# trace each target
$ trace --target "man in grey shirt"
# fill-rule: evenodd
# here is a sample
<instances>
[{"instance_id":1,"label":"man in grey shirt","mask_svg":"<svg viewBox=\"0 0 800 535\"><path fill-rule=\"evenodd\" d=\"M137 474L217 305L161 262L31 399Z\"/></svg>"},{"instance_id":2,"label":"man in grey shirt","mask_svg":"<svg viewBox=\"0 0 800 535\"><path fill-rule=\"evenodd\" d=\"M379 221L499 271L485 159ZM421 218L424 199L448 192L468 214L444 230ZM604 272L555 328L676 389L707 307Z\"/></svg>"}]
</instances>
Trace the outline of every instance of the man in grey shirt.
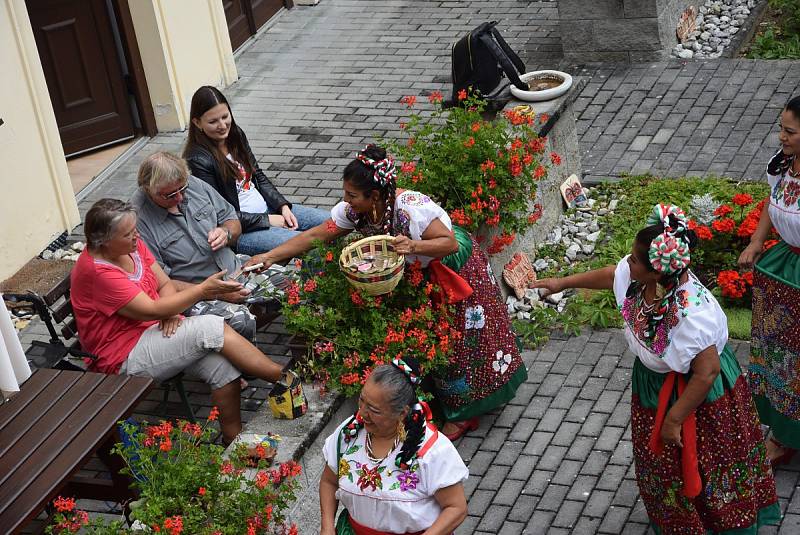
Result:
<instances>
[{"instance_id":1,"label":"man in grey shirt","mask_svg":"<svg viewBox=\"0 0 800 535\"><path fill-rule=\"evenodd\" d=\"M137 229L160 265L180 289L190 284L195 284L224 269L229 276L239 274L242 265L232 248L242 231L235 209L208 184L191 176L184 160L168 152L157 152L146 158L140 167L138 177L139 189L130 201L138 211ZM232 328L251 341L255 339L256 321L244 301L250 290L243 289L220 300L199 302L186 315L211 314L223 316Z\"/></svg>"}]
</instances>

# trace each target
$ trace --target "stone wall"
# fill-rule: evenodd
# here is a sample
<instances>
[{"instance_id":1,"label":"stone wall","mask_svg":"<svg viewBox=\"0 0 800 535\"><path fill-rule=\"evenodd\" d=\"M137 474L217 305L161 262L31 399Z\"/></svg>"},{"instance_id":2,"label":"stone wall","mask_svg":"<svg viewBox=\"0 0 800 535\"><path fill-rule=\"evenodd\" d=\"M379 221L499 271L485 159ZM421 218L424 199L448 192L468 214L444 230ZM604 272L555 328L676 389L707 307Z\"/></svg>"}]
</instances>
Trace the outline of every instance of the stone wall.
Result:
<instances>
[{"instance_id":1,"label":"stone wall","mask_svg":"<svg viewBox=\"0 0 800 535\"><path fill-rule=\"evenodd\" d=\"M503 109L509 109L522 104L530 104L536 112L535 124L539 124L540 116L549 115L549 121L540 128L540 136L548 138L544 155L555 152L561 156L562 162L560 166L551 166L546 177L538 183L536 200L529 200L528 212L533 212L534 203L540 202L543 209L542 218L523 235L518 235L512 244L499 253L490 257L491 268L498 280L502 277L503 268L515 253L520 252L527 254L532 263L535 259L536 245L544 241L552 229L557 225L564 210L564 205L559 188L566 178L573 174L581 175L581 158L578 142L574 102L586 83L586 78L574 78L572 88L562 97L546 102L536 102L530 103L512 100ZM496 228L483 227L478 230L478 235L485 237L484 248L498 232ZM504 299L509 293L509 288L502 282L500 286Z\"/></svg>"},{"instance_id":2,"label":"stone wall","mask_svg":"<svg viewBox=\"0 0 800 535\"><path fill-rule=\"evenodd\" d=\"M639 62L656 61L666 58L677 42L676 29L681 14L689 5L698 5L698 0L558 0L559 19L565 60L581 63L598 61L625 62Z\"/></svg>"}]
</instances>

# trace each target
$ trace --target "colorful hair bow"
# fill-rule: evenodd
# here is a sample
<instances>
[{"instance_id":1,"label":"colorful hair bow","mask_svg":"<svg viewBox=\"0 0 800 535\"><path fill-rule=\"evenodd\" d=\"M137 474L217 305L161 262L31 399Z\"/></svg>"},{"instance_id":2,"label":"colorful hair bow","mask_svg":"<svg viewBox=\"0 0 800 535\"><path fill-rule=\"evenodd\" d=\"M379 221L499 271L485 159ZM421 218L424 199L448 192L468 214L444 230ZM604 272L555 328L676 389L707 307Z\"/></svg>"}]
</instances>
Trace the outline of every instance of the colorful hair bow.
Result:
<instances>
[{"instance_id":1,"label":"colorful hair bow","mask_svg":"<svg viewBox=\"0 0 800 535\"><path fill-rule=\"evenodd\" d=\"M387 184L395 182L397 173L393 157L388 156L381 160L373 160L363 153L375 145L367 145L364 150L359 152L356 156L357 159L372 169L373 169L373 181L382 188L387 186Z\"/></svg>"}]
</instances>

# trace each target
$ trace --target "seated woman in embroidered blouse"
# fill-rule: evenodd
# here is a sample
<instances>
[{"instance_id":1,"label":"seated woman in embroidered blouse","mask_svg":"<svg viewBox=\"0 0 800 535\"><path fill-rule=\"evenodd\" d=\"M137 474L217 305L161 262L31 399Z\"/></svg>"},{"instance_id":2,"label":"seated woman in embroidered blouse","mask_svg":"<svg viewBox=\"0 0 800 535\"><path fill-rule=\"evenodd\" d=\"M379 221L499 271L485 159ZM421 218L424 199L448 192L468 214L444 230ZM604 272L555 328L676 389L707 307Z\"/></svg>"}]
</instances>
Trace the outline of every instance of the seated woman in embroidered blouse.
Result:
<instances>
[{"instance_id":1,"label":"seated woman in embroidered blouse","mask_svg":"<svg viewBox=\"0 0 800 535\"><path fill-rule=\"evenodd\" d=\"M671 205L656 205L643 230L639 230L631 253L615 265L558 279L542 279L534 285L556 293L568 288L612 289L625 322L625 337L635 358L632 379L632 435L634 459L639 490L650 518L661 534L756 533L760 525L776 523L781 519L775 486L754 404L733 352L726 344L728 335L726 316L715 299L689 269L691 252L697 240L682 210Z\"/></svg>"},{"instance_id":2,"label":"seated woman in embroidered blouse","mask_svg":"<svg viewBox=\"0 0 800 535\"><path fill-rule=\"evenodd\" d=\"M298 234L325 221L328 215L326 211L291 203L281 194L261 169L244 132L237 124L227 99L218 89L212 86L203 86L196 91L191 99L189 132L183 156L190 168L192 175L208 183L220 193L236 210L242 227L242 233L237 240L236 249L238 253L251 255L269 250Z\"/></svg>"},{"instance_id":3,"label":"seated woman in embroidered blouse","mask_svg":"<svg viewBox=\"0 0 800 535\"><path fill-rule=\"evenodd\" d=\"M781 148L770 161L767 167L767 180L772 191L762 211L758 227L751 237L749 246L740 254L739 264L742 269L753 269L752 306L752 331L751 352L748 378L761 421L770 427L771 435L766 446L773 466L790 461L800 448L800 337L798 331L800 318L800 95L790 100L781 114L779 138ZM764 245L773 224L781 239L776 245L764 253Z\"/></svg>"},{"instance_id":4,"label":"seated woman in embroidered blouse","mask_svg":"<svg viewBox=\"0 0 800 535\"><path fill-rule=\"evenodd\" d=\"M427 196L421 193L397 188L394 160L380 147L369 145L345 168L343 175L344 200L332 208L330 221L309 230L264 254L255 256L248 264L263 262L265 266L301 255L312 248L315 240L331 241L355 230L366 236L385 234L396 236L394 246L411 264L417 260L428 270L431 280L444 288L455 306L457 328L464 334L455 344L447 374L436 378L435 398L442 407L446 422L442 430L452 441L478 426L478 416L504 404L514 397L517 388L528 377L500 293L486 255L467 231L453 225L447 213Z\"/></svg>"},{"instance_id":5,"label":"seated woman in embroidered blouse","mask_svg":"<svg viewBox=\"0 0 800 535\"><path fill-rule=\"evenodd\" d=\"M375 367L360 393L358 411L325 440L323 452L326 463L320 483L321 535L384 535L403 534L450 535L463 521L468 513L463 484L470 474L454 445L428 421L429 411L416 397L415 386L420 380L409 365L397 358L391 363ZM336 522L335 516L339 500L345 508Z\"/></svg>"},{"instance_id":6,"label":"seated woman in embroidered blouse","mask_svg":"<svg viewBox=\"0 0 800 535\"><path fill-rule=\"evenodd\" d=\"M137 215L131 204L114 199L100 199L86 213L84 225L87 244L71 273L71 299L82 348L98 358L91 363L92 369L105 373L119 373L152 377L158 383L183 372L210 384L212 404L217 405L224 442L230 443L241 430L240 399L240 377L242 372L273 382L281 378L282 368L229 326L221 316L203 315L184 318L181 313L199 301L241 290L240 282L222 280L225 271L214 274L202 282L179 291L158 264L136 229Z\"/></svg>"}]
</instances>

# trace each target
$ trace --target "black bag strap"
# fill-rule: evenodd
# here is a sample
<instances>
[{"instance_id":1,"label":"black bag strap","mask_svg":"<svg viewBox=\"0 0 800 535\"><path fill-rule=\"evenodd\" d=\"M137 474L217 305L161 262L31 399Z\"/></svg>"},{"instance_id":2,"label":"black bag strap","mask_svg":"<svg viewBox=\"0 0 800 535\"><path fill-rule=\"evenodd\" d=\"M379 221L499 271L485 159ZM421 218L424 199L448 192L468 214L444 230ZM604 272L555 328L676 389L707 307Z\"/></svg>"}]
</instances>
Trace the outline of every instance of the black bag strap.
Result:
<instances>
[{"instance_id":1,"label":"black bag strap","mask_svg":"<svg viewBox=\"0 0 800 535\"><path fill-rule=\"evenodd\" d=\"M516 53L510 47L495 27L492 27L492 34L502 49L514 65L520 74L525 74L525 65Z\"/></svg>"},{"instance_id":2,"label":"black bag strap","mask_svg":"<svg viewBox=\"0 0 800 535\"><path fill-rule=\"evenodd\" d=\"M495 40L493 35L482 34L477 37L483 43L496 59L511 82L518 88L522 90L527 90L528 88L526 84L520 80L516 66L509 58L504 51ZM524 66L522 66L522 72L524 72ZM518 57L516 59L521 63Z\"/></svg>"}]
</instances>

